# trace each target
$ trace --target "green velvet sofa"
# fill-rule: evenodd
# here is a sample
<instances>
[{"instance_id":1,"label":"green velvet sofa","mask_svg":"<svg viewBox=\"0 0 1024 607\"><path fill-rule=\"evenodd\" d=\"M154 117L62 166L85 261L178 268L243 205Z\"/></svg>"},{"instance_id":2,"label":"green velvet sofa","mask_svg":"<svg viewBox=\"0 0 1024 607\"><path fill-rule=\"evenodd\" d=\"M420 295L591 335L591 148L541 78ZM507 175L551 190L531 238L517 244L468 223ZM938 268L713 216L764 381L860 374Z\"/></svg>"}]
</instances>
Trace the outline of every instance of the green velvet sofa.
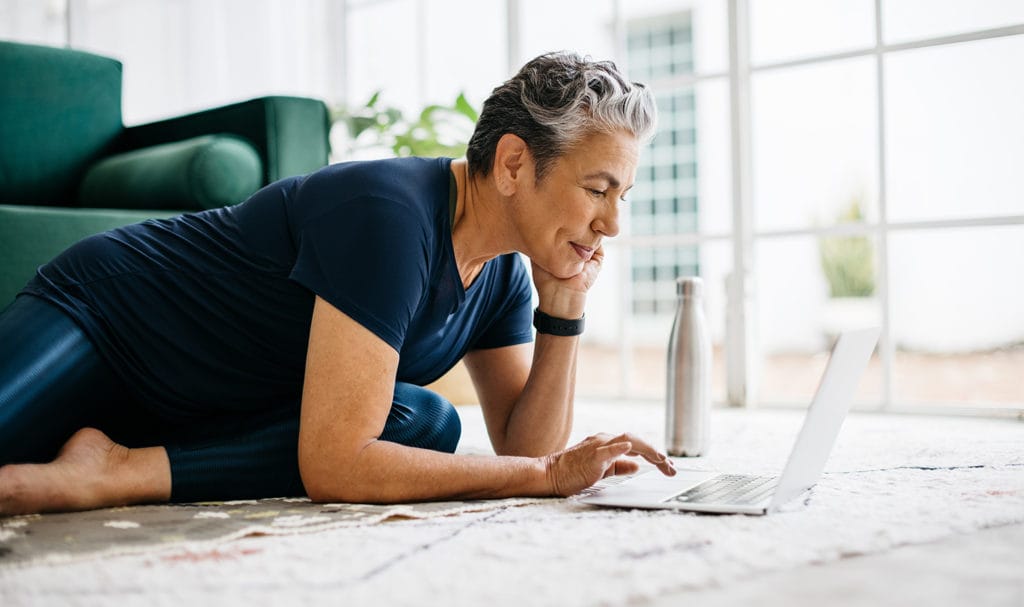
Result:
<instances>
[{"instance_id":1,"label":"green velvet sofa","mask_svg":"<svg viewBox=\"0 0 1024 607\"><path fill-rule=\"evenodd\" d=\"M148 219L238 203L262 186L284 177L310 172L328 163L329 118L325 103L315 99L278 96L264 97L153 123L124 127L121 114L122 64L116 60L79 51L0 41L0 304L2 311L41 265L78 240L107 229Z\"/></svg>"}]
</instances>

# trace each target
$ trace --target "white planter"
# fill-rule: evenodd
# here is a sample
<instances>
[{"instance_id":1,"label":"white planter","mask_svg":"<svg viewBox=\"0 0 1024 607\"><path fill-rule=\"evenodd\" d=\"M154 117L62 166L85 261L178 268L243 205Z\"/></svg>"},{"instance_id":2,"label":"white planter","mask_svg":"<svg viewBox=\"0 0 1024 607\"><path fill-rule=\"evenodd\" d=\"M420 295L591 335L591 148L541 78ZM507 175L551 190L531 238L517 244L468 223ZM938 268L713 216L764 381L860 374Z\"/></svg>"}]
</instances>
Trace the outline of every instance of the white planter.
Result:
<instances>
[{"instance_id":1,"label":"white planter","mask_svg":"<svg viewBox=\"0 0 1024 607\"><path fill-rule=\"evenodd\" d=\"M822 320L822 328L824 336L830 345L841 331L881 325L881 313L879 301L873 297L841 297L827 299L824 306Z\"/></svg>"}]
</instances>

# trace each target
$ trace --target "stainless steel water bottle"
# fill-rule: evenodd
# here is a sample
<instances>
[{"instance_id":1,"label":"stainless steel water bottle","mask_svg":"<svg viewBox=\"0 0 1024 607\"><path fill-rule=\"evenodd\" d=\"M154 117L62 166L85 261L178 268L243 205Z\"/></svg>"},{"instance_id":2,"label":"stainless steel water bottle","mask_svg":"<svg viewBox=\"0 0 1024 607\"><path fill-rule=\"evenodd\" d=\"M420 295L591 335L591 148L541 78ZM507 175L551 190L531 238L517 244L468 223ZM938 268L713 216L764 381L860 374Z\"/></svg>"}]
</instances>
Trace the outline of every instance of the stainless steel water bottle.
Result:
<instances>
[{"instance_id":1,"label":"stainless steel water bottle","mask_svg":"<svg viewBox=\"0 0 1024 607\"><path fill-rule=\"evenodd\" d=\"M712 356L710 335L703 310L703 283L699 277L682 277L677 279L677 308L669 344L667 374L666 449L670 456L699 456L707 451L709 439L710 393Z\"/></svg>"}]
</instances>

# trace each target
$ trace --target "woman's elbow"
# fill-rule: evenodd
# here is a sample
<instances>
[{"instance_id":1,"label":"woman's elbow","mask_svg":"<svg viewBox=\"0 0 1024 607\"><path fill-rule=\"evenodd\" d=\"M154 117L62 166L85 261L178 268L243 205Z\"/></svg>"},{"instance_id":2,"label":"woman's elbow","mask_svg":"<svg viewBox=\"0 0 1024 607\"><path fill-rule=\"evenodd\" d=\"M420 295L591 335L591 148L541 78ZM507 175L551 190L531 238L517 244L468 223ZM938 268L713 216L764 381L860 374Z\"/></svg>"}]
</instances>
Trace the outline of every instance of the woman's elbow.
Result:
<instances>
[{"instance_id":1,"label":"woman's elbow","mask_svg":"<svg viewBox=\"0 0 1024 607\"><path fill-rule=\"evenodd\" d=\"M312 502L318 503L343 502L329 487L324 484L313 481L307 480L306 475L302 475L306 494Z\"/></svg>"},{"instance_id":2,"label":"woman's elbow","mask_svg":"<svg viewBox=\"0 0 1024 607\"><path fill-rule=\"evenodd\" d=\"M298 458L299 472L306 494L312 501L317 502L345 501L340 489L347 485L340 470L344 468L333 463L331 458L321 450L305 446L300 441Z\"/></svg>"},{"instance_id":3,"label":"woman's elbow","mask_svg":"<svg viewBox=\"0 0 1024 607\"><path fill-rule=\"evenodd\" d=\"M307 495L312 502L323 503L357 503L366 502L365 496L358 491L356 483L337 474L329 474L315 466L306 467L300 466L300 475Z\"/></svg>"},{"instance_id":4,"label":"woman's elbow","mask_svg":"<svg viewBox=\"0 0 1024 607\"><path fill-rule=\"evenodd\" d=\"M368 501L366 491L362 490L363 484L356 474L358 466L350 465L358 458L336 454L330 456L317 450L303 449L300 444L299 455L299 473L307 496L314 502L328 502L359 503Z\"/></svg>"},{"instance_id":5,"label":"woman's elbow","mask_svg":"<svg viewBox=\"0 0 1024 607\"><path fill-rule=\"evenodd\" d=\"M311 480L308 484L303 475L303 480L307 496L313 503L328 503L371 504L386 503L383 497L368 487L364 487L356 483L350 483L333 479L329 482L325 482L319 479Z\"/></svg>"},{"instance_id":6,"label":"woman's elbow","mask_svg":"<svg viewBox=\"0 0 1024 607\"><path fill-rule=\"evenodd\" d=\"M307 496L314 502L327 502L336 500L323 465L315 461L305 458L300 455L299 462L299 473Z\"/></svg>"}]
</instances>

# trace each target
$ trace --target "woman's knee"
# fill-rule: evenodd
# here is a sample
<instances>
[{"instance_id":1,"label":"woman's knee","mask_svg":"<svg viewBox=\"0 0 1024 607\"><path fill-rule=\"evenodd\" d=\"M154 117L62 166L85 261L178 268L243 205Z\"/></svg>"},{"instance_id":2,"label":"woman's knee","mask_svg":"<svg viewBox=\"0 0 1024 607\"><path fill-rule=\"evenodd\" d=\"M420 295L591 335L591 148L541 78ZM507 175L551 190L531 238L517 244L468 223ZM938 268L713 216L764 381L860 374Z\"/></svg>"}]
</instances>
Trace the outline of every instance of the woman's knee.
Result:
<instances>
[{"instance_id":1,"label":"woman's knee","mask_svg":"<svg viewBox=\"0 0 1024 607\"><path fill-rule=\"evenodd\" d=\"M461 422L457 412L452 404L436 393L415 385L397 382L391 411L381 439L411 446L454 453L461 435Z\"/></svg>"}]
</instances>

